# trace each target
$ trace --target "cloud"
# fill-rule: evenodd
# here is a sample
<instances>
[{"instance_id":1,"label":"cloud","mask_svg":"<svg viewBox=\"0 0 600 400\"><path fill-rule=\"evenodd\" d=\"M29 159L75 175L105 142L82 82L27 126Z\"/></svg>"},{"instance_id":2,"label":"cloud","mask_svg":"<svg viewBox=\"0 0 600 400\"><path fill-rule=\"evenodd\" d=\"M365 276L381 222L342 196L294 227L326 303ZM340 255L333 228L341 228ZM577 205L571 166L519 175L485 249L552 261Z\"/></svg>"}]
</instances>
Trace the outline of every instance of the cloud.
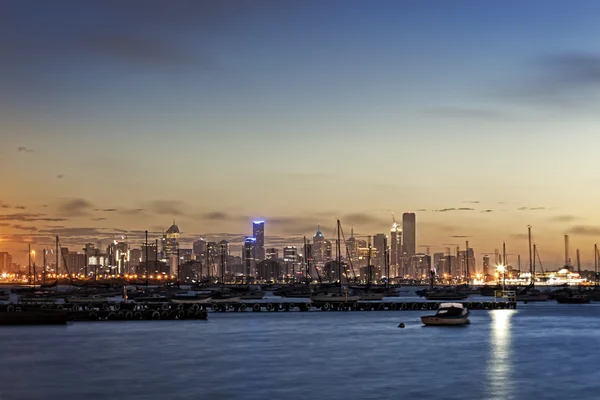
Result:
<instances>
[{"instance_id":1,"label":"cloud","mask_svg":"<svg viewBox=\"0 0 600 400\"><path fill-rule=\"evenodd\" d=\"M24 210L27 208L24 206L15 206L14 209Z\"/></svg>"},{"instance_id":2,"label":"cloud","mask_svg":"<svg viewBox=\"0 0 600 400\"><path fill-rule=\"evenodd\" d=\"M118 210L113 208L109 208L107 209L97 209L94 211L109 212L117 212Z\"/></svg>"},{"instance_id":3,"label":"cloud","mask_svg":"<svg viewBox=\"0 0 600 400\"><path fill-rule=\"evenodd\" d=\"M432 211L439 212L443 212L462 211L473 211L476 209L472 208L460 207L462 208L447 208L435 210Z\"/></svg>"},{"instance_id":4,"label":"cloud","mask_svg":"<svg viewBox=\"0 0 600 400\"><path fill-rule=\"evenodd\" d=\"M47 214L20 213L15 213L17 214L12 214L0 215L0 221L10 221L31 222L38 221L57 222L66 221L69 219L61 218L55 218L47 217Z\"/></svg>"},{"instance_id":5,"label":"cloud","mask_svg":"<svg viewBox=\"0 0 600 400\"><path fill-rule=\"evenodd\" d=\"M58 205L58 211L61 215L65 215L74 217L87 215L93 208L92 204L86 200L79 198L73 198L65 201Z\"/></svg>"},{"instance_id":6,"label":"cloud","mask_svg":"<svg viewBox=\"0 0 600 400\"><path fill-rule=\"evenodd\" d=\"M528 234L520 233L516 234L510 234L509 237L515 239L528 239Z\"/></svg>"},{"instance_id":7,"label":"cloud","mask_svg":"<svg viewBox=\"0 0 600 400\"><path fill-rule=\"evenodd\" d=\"M181 216L186 214L182 211L185 207L184 203L180 201L158 200L150 203L150 209L157 214L175 216Z\"/></svg>"},{"instance_id":8,"label":"cloud","mask_svg":"<svg viewBox=\"0 0 600 400\"><path fill-rule=\"evenodd\" d=\"M531 211L546 210L546 207L521 207L517 209L520 211Z\"/></svg>"},{"instance_id":9,"label":"cloud","mask_svg":"<svg viewBox=\"0 0 600 400\"><path fill-rule=\"evenodd\" d=\"M107 218L101 217L97 218L93 218L90 220L95 221L102 221L107 220Z\"/></svg>"},{"instance_id":10,"label":"cloud","mask_svg":"<svg viewBox=\"0 0 600 400\"><path fill-rule=\"evenodd\" d=\"M230 218L228 214L223 212L211 212L203 215L203 218L207 220L216 221L222 221L227 220Z\"/></svg>"},{"instance_id":11,"label":"cloud","mask_svg":"<svg viewBox=\"0 0 600 400\"><path fill-rule=\"evenodd\" d=\"M59 179L62 179L66 176L63 174L58 174L56 177Z\"/></svg>"},{"instance_id":12,"label":"cloud","mask_svg":"<svg viewBox=\"0 0 600 400\"><path fill-rule=\"evenodd\" d=\"M598 227L579 225L581 226L574 226L567 231L567 233L580 236L600 236L600 227Z\"/></svg>"},{"instance_id":13,"label":"cloud","mask_svg":"<svg viewBox=\"0 0 600 400\"><path fill-rule=\"evenodd\" d=\"M535 101L539 103L564 107L580 106L584 103L594 102L598 99L597 94L600 84L600 54L587 52L570 51L546 55L533 60L534 77L524 82L520 82L518 87L514 87L503 93L514 98L519 98L529 102Z\"/></svg>"},{"instance_id":14,"label":"cloud","mask_svg":"<svg viewBox=\"0 0 600 400\"><path fill-rule=\"evenodd\" d=\"M27 231L35 231L39 230L35 227L31 226L24 226L17 224L16 225L12 225L12 228L15 229Z\"/></svg>"},{"instance_id":15,"label":"cloud","mask_svg":"<svg viewBox=\"0 0 600 400\"><path fill-rule=\"evenodd\" d=\"M454 235L450 237L454 238L469 238L472 236L466 235Z\"/></svg>"},{"instance_id":16,"label":"cloud","mask_svg":"<svg viewBox=\"0 0 600 400\"><path fill-rule=\"evenodd\" d=\"M571 215L561 215L557 216L550 218L550 221L557 222L570 222L574 221L578 219L578 217Z\"/></svg>"},{"instance_id":17,"label":"cloud","mask_svg":"<svg viewBox=\"0 0 600 400\"><path fill-rule=\"evenodd\" d=\"M352 213L341 216L340 221L345 225L365 225L369 226L378 225L391 225L391 218L388 224L388 221L365 213ZM331 225L333 226L334 222L332 221Z\"/></svg>"},{"instance_id":18,"label":"cloud","mask_svg":"<svg viewBox=\"0 0 600 400\"><path fill-rule=\"evenodd\" d=\"M30 153L31 153L35 150L26 147L20 146L22 147L17 147L17 151L19 152Z\"/></svg>"},{"instance_id":19,"label":"cloud","mask_svg":"<svg viewBox=\"0 0 600 400\"><path fill-rule=\"evenodd\" d=\"M474 204L480 204L480 201L465 201L465 203Z\"/></svg>"},{"instance_id":20,"label":"cloud","mask_svg":"<svg viewBox=\"0 0 600 400\"><path fill-rule=\"evenodd\" d=\"M130 215L135 215L143 213L145 210L141 208L137 208L139 209L125 209L120 211L121 214Z\"/></svg>"},{"instance_id":21,"label":"cloud","mask_svg":"<svg viewBox=\"0 0 600 400\"><path fill-rule=\"evenodd\" d=\"M494 211L495 210L489 209L487 209L485 210L480 211L483 213L490 213Z\"/></svg>"}]
</instances>

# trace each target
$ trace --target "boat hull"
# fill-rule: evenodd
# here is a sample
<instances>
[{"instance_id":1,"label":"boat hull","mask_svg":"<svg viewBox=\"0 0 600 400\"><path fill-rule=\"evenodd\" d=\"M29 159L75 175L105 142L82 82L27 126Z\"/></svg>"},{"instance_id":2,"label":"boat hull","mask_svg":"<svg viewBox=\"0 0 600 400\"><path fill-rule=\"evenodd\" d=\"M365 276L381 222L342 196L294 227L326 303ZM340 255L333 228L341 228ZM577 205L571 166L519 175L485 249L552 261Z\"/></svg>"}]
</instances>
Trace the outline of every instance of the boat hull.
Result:
<instances>
[{"instance_id":1,"label":"boat hull","mask_svg":"<svg viewBox=\"0 0 600 400\"><path fill-rule=\"evenodd\" d=\"M443 318L435 316L425 316L421 318L423 324L429 326L457 326L466 325L470 323L468 316L452 318Z\"/></svg>"},{"instance_id":2,"label":"boat hull","mask_svg":"<svg viewBox=\"0 0 600 400\"><path fill-rule=\"evenodd\" d=\"M325 303L342 303L355 302L361 300L359 296L341 296L319 295L314 295L310 297L312 302Z\"/></svg>"}]
</instances>

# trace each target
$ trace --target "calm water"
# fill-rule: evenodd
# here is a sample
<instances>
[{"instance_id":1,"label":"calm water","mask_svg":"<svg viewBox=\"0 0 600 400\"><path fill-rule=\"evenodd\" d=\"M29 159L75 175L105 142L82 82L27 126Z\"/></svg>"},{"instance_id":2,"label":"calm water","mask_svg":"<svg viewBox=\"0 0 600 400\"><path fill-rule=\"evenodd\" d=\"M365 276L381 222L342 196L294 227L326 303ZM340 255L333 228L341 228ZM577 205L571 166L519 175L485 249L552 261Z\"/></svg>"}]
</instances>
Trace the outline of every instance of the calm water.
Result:
<instances>
[{"instance_id":1,"label":"calm water","mask_svg":"<svg viewBox=\"0 0 600 400\"><path fill-rule=\"evenodd\" d=\"M549 303L524 305L518 310L473 311L471 325L463 328L422 328L418 317L432 312L268 313L247 313L211 314L209 321L78 323L64 327L0 329L0 399L267 399L443 399L598 399L600 391L600 305L562 305ZM406 324L405 330L396 327L401 321Z\"/></svg>"}]
</instances>

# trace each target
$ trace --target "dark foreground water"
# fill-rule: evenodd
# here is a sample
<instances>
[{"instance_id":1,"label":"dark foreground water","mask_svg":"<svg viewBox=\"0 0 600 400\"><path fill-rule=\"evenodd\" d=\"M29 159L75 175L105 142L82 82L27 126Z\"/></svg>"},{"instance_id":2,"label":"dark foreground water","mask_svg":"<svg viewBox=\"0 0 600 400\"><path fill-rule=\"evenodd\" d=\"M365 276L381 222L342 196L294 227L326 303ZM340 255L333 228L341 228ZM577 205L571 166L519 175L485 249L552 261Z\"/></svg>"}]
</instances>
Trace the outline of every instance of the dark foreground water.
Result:
<instances>
[{"instance_id":1,"label":"dark foreground water","mask_svg":"<svg viewBox=\"0 0 600 400\"><path fill-rule=\"evenodd\" d=\"M210 314L210 321L76 323L63 327L0 329L0 399L265 399L308 400L329 399L600 399L600 305L561 305L549 303L524 305L518 310L473 311L471 325L463 328L428 328L421 326L418 317L432 312L248 313ZM401 321L406 324L405 330L396 327Z\"/></svg>"}]
</instances>

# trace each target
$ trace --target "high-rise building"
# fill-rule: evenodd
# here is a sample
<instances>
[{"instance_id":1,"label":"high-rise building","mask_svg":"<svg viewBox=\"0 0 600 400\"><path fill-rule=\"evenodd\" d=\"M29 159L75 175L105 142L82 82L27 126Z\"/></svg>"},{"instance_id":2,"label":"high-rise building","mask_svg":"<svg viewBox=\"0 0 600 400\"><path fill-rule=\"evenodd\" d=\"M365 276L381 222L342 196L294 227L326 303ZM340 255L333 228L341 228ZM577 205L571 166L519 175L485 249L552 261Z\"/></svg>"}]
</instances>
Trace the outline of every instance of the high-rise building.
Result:
<instances>
[{"instance_id":1,"label":"high-rise building","mask_svg":"<svg viewBox=\"0 0 600 400\"><path fill-rule=\"evenodd\" d=\"M373 236L373 246L376 252L376 257L372 260L372 264L375 266L383 269L385 267L386 243L387 238L385 234L380 233Z\"/></svg>"},{"instance_id":2,"label":"high-rise building","mask_svg":"<svg viewBox=\"0 0 600 400\"><path fill-rule=\"evenodd\" d=\"M413 213L404 213L403 216L402 228L403 234L403 253L410 257L416 254L416 215Z\"/></svg>"},{"instance_id":3,"label":"high-rise building","mask_svg":"<svg viewBox=\"0 0 600 400\"><path fill-rule=\"evenodd\" d=\"M162 255L165 259L169 259L173 256L177 256L177 252L179 245L180 231L178 227L174 221L172 226L166 231L163 237L163 255Z\"/></svg>"},{"instance_id":4,"label":"high-rise building","mask_svg":"<svg viewBox=\"0 0 600 400\"><path fill-rule=\"evenodd\" d=\"M458 251L458 272L459 276L467 277L467 273L471 275L471 276L475 275L476 267L476 261L474 252L474 248L468 248L468 265L467 264L467 251ZM467 265L469 270L467 272Z\"/></svg>"},{"instance_id":5,"label":"high-rise building","mask_svg":"<svg viewBox=\"0 0 600 400\"><path fill-rule=\"evenodd\" d=\"M332 260L335 256L333 254L332 242L328 240L323 241L323 261L327 262L328 261Z\"/></svg>"},{"instance_id":6,"label":"high-rise building","mask_svg":"<svg viewBox=\"0 0 600 400\"><path fill-rule=\"evenodd\" d=\"M483 258L483 270L482 272L485 280L485 276L489 275L490 271L490 256L488 255L484 255Z\"/></svg>"},{"instance_id":7,"label":"high-rise building","mask_svg":"<svg viewBox=\"0 0 600 400\"><path fill-rule=\"evenodd\" d=\"M294 263L298 261L298 255L297 248L294 246L287 246L283 248L283 261L286 262L292 262Z\"/></svg>"},{"instance_id":8,"label":"high-rise building","mask_svg":"<svg viewBox=\"0 0 600 400\"><path fill-rule=\"evenodd\" d=\"M244 242L244 245L242 255L242 261L245 267L245 275L249 277L254 274L256 261L256 238L252 237L247 237Z\"/></svg>"},{"instance_id":9,"label":"high-rise building","mask_svg":"<svg viewBox=\"0 0 600 400\"><path fill-rule=\"evenodd\" d=\"M265 250L264 246L265 242L264 239L265 225L265 221L261 220L259 221L253 221L253 236L256 240L256 260L261 261L265 259Z\"/></svg>"},{"instance_id":10,"label":"high-rise building","mask_svg":"<svg viewBox=\"0 0 600 400\"><path fill-rule=\"evenodd\" d=\"M217 244L219 253L218 260L218 270L217 272L219 279L223 279L228 272L229 267L230 247L230 243L226 240L222 240Z\"/></svg>"},{"instance_id":11,"label":"high-rise building","mask_svg":"<svg viewBox=\"0 0 600 400\"><path fill-rule=\"evenodd\" d=\"M198 259L202 260L205 256L206 251L207 247L207 241L202 238L200 238L200 239L194 242L193 245L193 252L196 259Z\"/></svg>"},{"instance_id":12,"label":"high-rise building","mask_svg":"<svg viewBox=\"0 0 600 400\"><path fill-rule=\"evenodd\" d=\"M325 243L324 235L320 230L320 225L318 225L317 231L313 237L312 252L312 256L315 262L320 262L324 261Z\"/></svg>"},{"instance_id":13,"label":"high-rise building","mask_svg":"<svg viewBox=\"0 0 600 400\"><path fill-rule=\"evenodd\" d=\"M129 274L133 274L137 271L139 266L142 259L142 250L139 248L133 248L129 250L128 261L128 269L127 273Z\"/></svg>"},{"instance_id":14,"label":"high-rise building","mask_svg":"<svg viewBox=\"0 0 600 400\"><path fill-rule=\"evenodd\" d=\"M351 231L351 235L346 241L346 246L347 254L352 262L356 262L357 260L358 250L357 242L354 236L354 232L352 227Z\"/></svg>"},{"instance_id":15,"label":"high-rise building","mask_svg":"<svg viewBox=\"0 0 600 400\"><path fill-rule=\"evenodd\" d=\"M279 252L277 248L270 248L266 249L266 259L268 260L277 261L279 258Z\"/></svg>"},{"instance_id":16,"label":"high-rise building","mask_svg":"<svg viewBox=\"0 0 600 400\"><path fill-rule=\"evenodd\" d=\"M394 221L391 230L390 258L390 270L392 276L399 276L399 266L401 265L402 251L402 230L399 224Z\"/></svg>"},{"instance_id":17,"label":"high-rise building","mask_svg":"<svg viewBox=\"0 0 600 400\"><path fill-rule=\"evenodd\" d=\"M86 267L86 254L75 252L68 252L67 263L69 272L74 275L84 274Z\"/></svg>"},{"instance_id":18,"label":"high-rise building","mask_svg":"<svg viewBox=\"0 0 600 400\"><path fill-rule=\"evenodd\" d=\"M436 271L436 275L440 276L448 272L446 265L446 258L445 253L434 253L433 256L433 267L434 267Z\"/></svg>"},{"instance_id":19,"label":"high-rise building","mask_svg":"<svg viewBox=\"0 0 600 400\"><path fill-rule=\"evenodd\" d=\"M9 272L13 271L12 270L12 256L7 252L0 252L0 273Z\"/></svg>"}]
</instances>

